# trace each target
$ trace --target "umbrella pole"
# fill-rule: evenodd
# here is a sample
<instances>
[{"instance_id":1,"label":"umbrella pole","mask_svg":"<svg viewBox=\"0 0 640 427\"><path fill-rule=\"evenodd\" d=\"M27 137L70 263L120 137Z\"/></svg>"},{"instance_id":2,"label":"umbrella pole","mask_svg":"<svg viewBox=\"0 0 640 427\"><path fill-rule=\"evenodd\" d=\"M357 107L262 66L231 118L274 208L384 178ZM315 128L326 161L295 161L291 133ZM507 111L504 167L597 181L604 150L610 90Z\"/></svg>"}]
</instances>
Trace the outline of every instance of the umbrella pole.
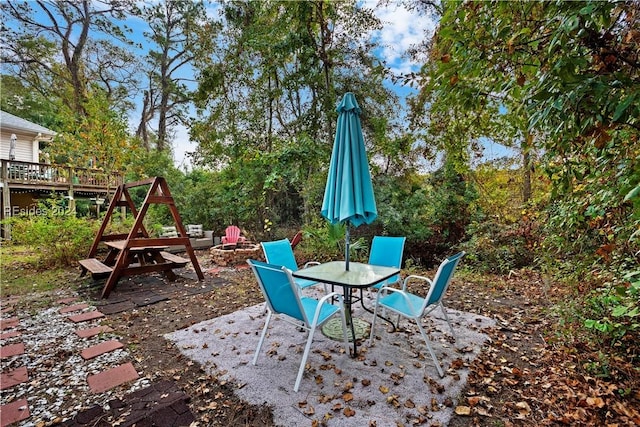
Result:
<instances>
[{"instance_id":1,"label":"umbrella pole","mask_svg":"<svg viewBox=\"0 0 640 427\"><path fill-rule=\"evenodd\" d=\"M345 239L346 242L345 247L346 272L347 271L349 271L350 248L350 243L349 226L347 222L346 226Z\"/></svg>"}]
</instances>

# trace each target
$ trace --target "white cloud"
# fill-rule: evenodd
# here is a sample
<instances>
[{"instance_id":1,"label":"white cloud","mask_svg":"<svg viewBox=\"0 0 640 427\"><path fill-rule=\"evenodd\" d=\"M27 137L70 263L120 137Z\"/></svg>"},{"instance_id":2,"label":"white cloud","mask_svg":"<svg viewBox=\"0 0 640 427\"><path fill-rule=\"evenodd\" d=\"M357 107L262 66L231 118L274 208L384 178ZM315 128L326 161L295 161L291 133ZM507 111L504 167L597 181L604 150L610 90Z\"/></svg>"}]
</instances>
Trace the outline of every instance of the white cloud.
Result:
<instances>
[{"instance_id":1,"label":"white cloud","mask_svg":"<svg viewBox=\"0 0 640 427\"><path fill-rule=\"evenodd\" d=\"M373 9L374 13L382 21L382 29L374 33L373 37L378 39L382 47L380 54L394 73L405 73L418 70L422 63L412 61L407 54L407 50L414 46L419 45L432 36L437 22L430 17L421 15L414 11L410 11L400 4L396 3L380 6L373 0L368 0L364 5Z\"/></svg>"},{"instance_id":2,"label":"white cloud","mask_svg":"<svg viewBox=\"0 0 640 427\"><path fill-rule=\"evenodd\" d=\"M180 168L191 166L191 160L187 156L187 152L192 152L196 150L196 143L192 142L189 137L188 129L182 125L178 125L174 130L174 136L172 144L173 157L175 165Z\"/></svg>"}]
</instances>

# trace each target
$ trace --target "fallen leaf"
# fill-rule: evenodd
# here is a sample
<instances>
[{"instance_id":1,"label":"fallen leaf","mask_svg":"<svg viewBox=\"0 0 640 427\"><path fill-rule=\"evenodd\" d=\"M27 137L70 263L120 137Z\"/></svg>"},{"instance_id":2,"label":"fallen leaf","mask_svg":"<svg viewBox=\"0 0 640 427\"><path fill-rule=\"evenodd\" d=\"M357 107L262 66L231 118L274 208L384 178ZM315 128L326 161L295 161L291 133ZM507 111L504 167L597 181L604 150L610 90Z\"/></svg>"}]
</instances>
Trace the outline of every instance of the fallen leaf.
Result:
<instances>
[{"instance_id":1,"label":"fallen leaf","mask_svg":"<svg viewBox=\"0 0 640 427\"><path fill-rule=\"evenodd\" d=\"M396 395L389 395L386 400L388 404L390 404L397 408L401 405L400 404L398 400L398 396Z\"/></svg>"},{"instance_id":2,"label":"fallen leaf","mask_svg":"<svg viewBox=\"0 0 640 427\"><path fill-rule=\"evenodd\" d=\"M457 415L464 416L469 416L471 413L471 408L467 406L458 406L455 408L455 412Z\"/></svg>"},{"instance_id":3,"label":"fallen leaf","mask_svg":"<svg viewBox=\"0 0 640 427\"><path fill-rule=\"evenodd\" d=\"M475 408L475 412L480 415L483 416L490 417L488 410L483 407L479 406L480 407Z\"/></svg>"},{"instance_id":4,"label":"fallen leaf","mask_svg":"<svg viewBox=\"0 0 640 427\"><path fill-rule=\"evenodd\" d=\"M352 393L345 393L343 396L343 400L346 402L353 400L353 396Z\"/></svg>"},{"instance_id":5,"label":"fallen leaf","mask_svg":"<svg viewBox=\"0 0 640 427\"><path fill-rule=\"evenodd\" d=\"M468 397L467 400L469 406L474 407L479 403L480 399L478 396L474 396L472 397Z\"/></svg>"},{"instance_id":6,"label":"fallen leaf","mask_svg":"<svg viewBox=\"0 0 640 427\"><path fill-rule=\"evenodd\" d=\"M454 369L460 369L464 366L464 362L462 359L458 358L451 362L451 368Z\"/></svg>"},{"instance_id":7,"label":"fallen leaf","mask_svg":"<svg viewBox=\"0 0 640 427\"><path fill-rule=\"evenodd\" d=\"M592 407L602 408L606 405L604 401L601 397L597 397L593 398L594 397L588 397L586 400L587 404Z\"/></svg>"},{"instance_id":8,"label":"fallen leaf","mask_svg":"<svg viewBox=\"0 0 640 427\"><path fill-rule=\"evenodd\" d=\"M348 407L344 409L343 414L347 417L351 417L355 415L357 413L351 408Z\"/></svg>"},{"instance_id":9,"label":"fallen leaf","mask_svg":"<svg viewBox=\"0 0 640 427\"><path fill-rule=\"evenodd\" d=\"M524 401L522 401L515 404L516 408L518 408L519 414L523 416L527 416L531 413L531 409L528 403Z\"/></svg>"},{"instance_id":10,"label":"fallen leaf","mask_svg":"<svg viewBox=\"0 0 640 427\"><path fill-rule=\"evenodd\" d=\"M389 388L385 386L381 385L379 388L379 391L383 393L383 394L387 394L389 392Z\"/></svg>"}]
</instances>

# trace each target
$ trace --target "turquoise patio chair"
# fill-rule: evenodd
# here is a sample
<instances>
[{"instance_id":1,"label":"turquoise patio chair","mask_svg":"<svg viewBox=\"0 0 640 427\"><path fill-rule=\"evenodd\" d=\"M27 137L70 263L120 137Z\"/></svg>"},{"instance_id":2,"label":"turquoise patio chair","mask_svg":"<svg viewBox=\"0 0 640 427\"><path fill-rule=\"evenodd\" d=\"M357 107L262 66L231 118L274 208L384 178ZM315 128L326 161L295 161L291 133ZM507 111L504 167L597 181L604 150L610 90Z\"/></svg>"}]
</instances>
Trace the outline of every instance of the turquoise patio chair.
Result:
<instances>
[{"instance_id":1,"label":"turquoise patio chair","mask_svg":"<svg viewBox=\"0 0 640 427\"><path fill-rule=\"evenodd\" d=\"M342 296L337 293L331 293L318 300L313 298L301 296L290 270L285 267L277 266L254 260L247 260L257 280L266 302L267 310L267 316L261 336L251 364L256 365L259 354L267 333L271 319L274 315L298 328L302 327L309 332L305 348L298 372L293 391L298 391L315 332L317 328L322 326L325 322L335 315L339 314L341 318L343 331L343 338L345 349L348 354L347 326L343 306ZM338 304L334 305L330 303L334 298L338 300Z\"/></svg>"},{"instance_id":2,"label":"turquoise patio chair","mask_svg":"<svg viewBox=\"0 0 640 427\"><path fill-rule=\"evenodd\" d=\"M389 267L401 268L406 237L374 236L372 240L369 257L368 264ZM400 280L399 274L371 287L379 290L384 286L391 286L397 284ZM363 291L361 288L360 293L361 303L362 307L371 312L364 304Z\"/></svg>"},{"instance_id":3,"label":"turquoise patio chair","mask_svg":"<svg viewBox=\"0 0 640 427\"><path fill-rule=\"evenodd\" d=\"M299 270L292 246L289 240L286 238L277 241L263 242L261 244L267 263L285 267L293 272ZM318 282L306 279L298 278L293 279L300 289L304 289L319 284ZM305 268L311 265L317 265L320 263L311 261L306 263L303 268ZM323 284L325 295L327 292L326 284Z\"/></svg>"},{"instance_id":4,"label":"turquoise patio chair","mask_svg":"<svg viewBox=\"0 0 640 427\"><path fill-rule=\"evenodd\" d=\"M401 290L387 286L379 291L376 301L369 344L373 343L378 308L388 310L398 315L397 328L401 316L414 321L418 327L440 376L444 376L442 368L429 342L429 338L421 323L421 319L440 306L445 319L448 324L452 334L455 339L455 333L448 317L446 309L443 303L443 298L451 281L455 268L466 252L461 252L444 260L440 265L433 280L421 276L411 275L405 278ZM407 285L412 280L422 280L428 282L430 286L427 296L423 298L407 291Z\"/></svg>"},{"instance_id":5,"label":"turquoise patio chair","mask_svg":"<svg viewBox=\"0 0 640 427\"><path fill-rule=\"evenodd\" d=\"M406 241L406 237L374 236L372 241L368 263L372 265L400 268L402 263L404 247ZM375 285L373 288L379 289L385 286L389 286L399 282L400 280L400 275L398 274L381 283Z\"/></svg>"}]
</instances>

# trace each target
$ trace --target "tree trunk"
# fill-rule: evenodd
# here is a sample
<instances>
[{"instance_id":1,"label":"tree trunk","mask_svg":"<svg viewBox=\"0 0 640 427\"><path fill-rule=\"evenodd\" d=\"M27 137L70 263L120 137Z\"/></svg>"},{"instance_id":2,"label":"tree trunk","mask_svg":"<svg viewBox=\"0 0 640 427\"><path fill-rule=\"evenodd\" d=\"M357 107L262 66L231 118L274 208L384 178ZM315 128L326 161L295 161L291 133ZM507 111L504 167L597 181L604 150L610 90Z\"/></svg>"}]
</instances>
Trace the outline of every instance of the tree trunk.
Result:
<instances>
[{"instance_id":1,"label":"tree trunk","mask_svg":"<svg viewBox=\"0 0 640 427\"><path fill-rule=\"evenodd\" d=\"M527 131L521 147L522 154L523 170L523 184L522 188L523 200L523 204L527 204L532 197L531 178L531 172L532 168L530 150L533 144L533 135Z\"/></svg>"}]
</instances>

